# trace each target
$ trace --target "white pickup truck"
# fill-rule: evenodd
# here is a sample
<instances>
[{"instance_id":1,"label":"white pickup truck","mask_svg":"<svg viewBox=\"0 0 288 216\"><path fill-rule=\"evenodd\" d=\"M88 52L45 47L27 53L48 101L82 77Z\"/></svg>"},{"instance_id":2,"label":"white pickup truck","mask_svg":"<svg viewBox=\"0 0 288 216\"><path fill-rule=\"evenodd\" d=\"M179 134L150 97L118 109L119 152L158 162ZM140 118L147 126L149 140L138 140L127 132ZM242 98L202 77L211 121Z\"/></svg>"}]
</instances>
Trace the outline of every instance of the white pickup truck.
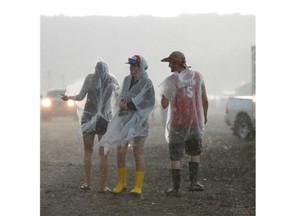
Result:
<instances>
[{"instance_id":1,"label":"white pickup truck","mask_svg":"<svg viewBox=\"0 0 288 216\"><path fill-rule=\"evenodd\" d=\"M239 137L240 140L250 140L254 138L255 136L255 97L249 96L237 96L233 97L230 97L227 101L226 105L226 109L225 122L229 125L232 130L234 135Z\"/></svg>"}]
</instances>

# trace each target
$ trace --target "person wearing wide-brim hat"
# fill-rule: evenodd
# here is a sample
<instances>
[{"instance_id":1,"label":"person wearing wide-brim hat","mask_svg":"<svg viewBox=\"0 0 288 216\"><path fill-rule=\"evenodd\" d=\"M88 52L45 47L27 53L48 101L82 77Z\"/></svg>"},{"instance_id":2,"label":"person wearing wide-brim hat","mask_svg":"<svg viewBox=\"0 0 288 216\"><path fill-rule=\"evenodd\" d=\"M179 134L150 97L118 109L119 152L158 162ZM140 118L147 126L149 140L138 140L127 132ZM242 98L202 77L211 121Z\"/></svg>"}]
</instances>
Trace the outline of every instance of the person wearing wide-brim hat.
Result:
<instances>
[{"instance_id":1,"label":"person wearing wide-brim hat","mask_svg":"<svg viewBox=\"0 0 288 216\"><path fill-rule=\"evenodd\" d=\"M204 132L204 126L207 122L208 101L204 81L202 76L199 72L191 70L186 64L186 60L184 54L178 51L174 51L167 57L160 60L163 62L168 62L173 74L166 78L160 85L160 91L162 95L161 104L164 109L169 108L165 130L166 139L169 144L169 150L171 165L172 183L174 187L167 189L166 194L178 196L180 195L181 176L181 167L180 163L181 159L184 155L184 152L190 156L189 166L190 184L189 191L202 191L205 189L203 185L198 182L198 169L200 160L200 156L202 148L202 139Z\"/></svg>"}]
</instances>

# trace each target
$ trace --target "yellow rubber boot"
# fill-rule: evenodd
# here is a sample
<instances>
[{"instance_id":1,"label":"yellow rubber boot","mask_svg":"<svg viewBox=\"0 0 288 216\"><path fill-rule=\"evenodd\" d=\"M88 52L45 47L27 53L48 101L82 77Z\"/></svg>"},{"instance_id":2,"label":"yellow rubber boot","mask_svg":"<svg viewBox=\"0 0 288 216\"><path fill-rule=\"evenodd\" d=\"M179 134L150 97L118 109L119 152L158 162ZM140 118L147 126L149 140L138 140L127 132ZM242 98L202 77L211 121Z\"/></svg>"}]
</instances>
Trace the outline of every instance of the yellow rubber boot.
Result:
<instances>
[{"instance_id":1,"label":"yellow rubber boot","mask_svg":"<svg viewBox=\"0 0 288 216\"><path fill-rule=\"evenodd\" d=\"M121 167L123 168L118 168L118 185L114 188L112 192L115 193L120 193L124 190L125 190L127 186L126 182L127 172L127 168L125 167Z\"/></svg>"},{"instance_id":2,"label":"yellow rubber boot","mask_svg":"<svg viewBox=\"0 0 288 216\"><path fill-rule=\"evenodd\" d=\"M142 195L142 188L144 177L144 171L136 171L135 176L135 187L129 192L131 193L140 195L141 193Z\"/></svg>"}]
</instances>

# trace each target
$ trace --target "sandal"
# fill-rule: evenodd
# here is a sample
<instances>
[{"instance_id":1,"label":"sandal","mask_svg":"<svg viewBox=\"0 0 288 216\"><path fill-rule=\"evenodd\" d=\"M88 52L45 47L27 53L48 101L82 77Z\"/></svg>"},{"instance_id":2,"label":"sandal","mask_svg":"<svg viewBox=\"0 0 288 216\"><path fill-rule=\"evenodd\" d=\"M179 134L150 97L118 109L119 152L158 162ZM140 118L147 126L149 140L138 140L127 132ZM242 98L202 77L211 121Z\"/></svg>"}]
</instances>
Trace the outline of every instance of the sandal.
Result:
<instances>
[{"instance_id":1,"label":"sandal","mask_svg":"<svg viewBox=\"0 0 288 216\"><path fill-rule=\"evenodd\" d=\"M92 188L91 187L86 184L88 183L85 183L79 187L80 191L90 191Z\"/></svg>"},{"instance_id":2,"label":"sandal","mask_svg":"<svg viewBox=\"0 0 288 216\"><path fill-rule=\"evenodd\" d=\"M103 189L98 191L98 193L110 193L111 191L111 189L107 187L106 187Z\"/></svg>"}]
</instances>

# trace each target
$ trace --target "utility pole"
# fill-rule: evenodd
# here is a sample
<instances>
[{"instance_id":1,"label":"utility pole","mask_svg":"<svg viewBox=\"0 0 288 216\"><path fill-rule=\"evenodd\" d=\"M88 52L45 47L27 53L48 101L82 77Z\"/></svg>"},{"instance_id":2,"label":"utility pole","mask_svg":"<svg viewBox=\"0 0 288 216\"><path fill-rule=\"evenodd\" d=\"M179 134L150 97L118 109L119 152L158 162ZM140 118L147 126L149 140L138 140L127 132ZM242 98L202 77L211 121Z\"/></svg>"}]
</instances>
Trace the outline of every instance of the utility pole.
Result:
<instances>
[{"instance_id":1,"label":"utility pole","mask_svg":"<svg viewBox=\"0 0 288 216\"><path fill-rule=\"evenodd\" d=\"M255 46L251 46L252 62L252 115L254 116L255 122L255 128L256 126L256 46L254 45Z\"/></svg>"},{"instance_id":2,"label":"utility pole","mask_svg":"<svg viewBox=\"0 0 288 216\"><path fill-rule=\"evenodd\" d=\"M252 95L253 97L256 93L256 46L254 45L255 46L251 46L252 63Z\"/></svg>"}]
</instances>

